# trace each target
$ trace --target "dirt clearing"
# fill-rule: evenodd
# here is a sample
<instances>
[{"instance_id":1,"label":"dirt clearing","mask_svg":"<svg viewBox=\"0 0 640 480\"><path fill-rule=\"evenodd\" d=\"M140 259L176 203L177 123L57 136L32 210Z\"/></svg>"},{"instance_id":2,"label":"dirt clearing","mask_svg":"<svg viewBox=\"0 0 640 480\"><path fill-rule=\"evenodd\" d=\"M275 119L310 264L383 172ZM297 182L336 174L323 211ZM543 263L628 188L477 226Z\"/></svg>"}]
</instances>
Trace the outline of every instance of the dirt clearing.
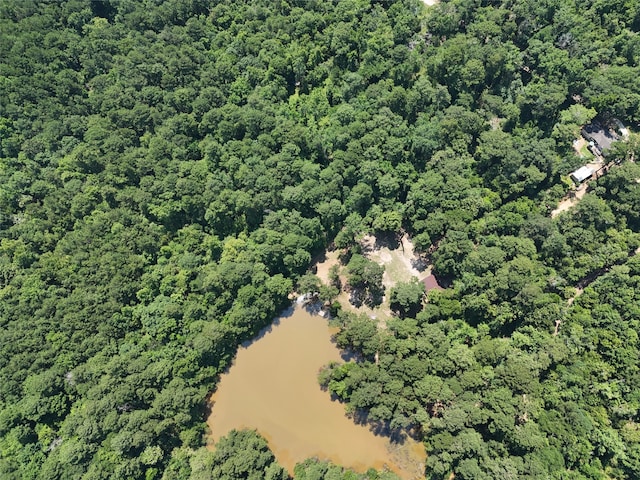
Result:
<instances>
[{"instance_id":1,"label":"dirt clearing","mask_svg":"<svg viewBox=\"0 0 640 480\"><path fill-rule=\"evenodd\" d=\"M389 290L401 282L409 282L412 278L421 279L431 274L431 266L425 263L414 251L414 247L407 234L399 238L394 235L375 236L366 234L359 242L364 256L384 267L383 284L385 288L385 295L381 305L374 308L364 305L357 307L351 303L349 293L343 290L336 299L344 309L357 313L364 313L372 319L377 319L380 328L384 328L386 320L393 316L388 299ZM330 269L334 266L338 266L340 280L343 287L347 284L346 269L340 262L339 258L340 250L325 251L316 264L316 274L325 285L330 283Z\"/></svg>"}]
</instances>

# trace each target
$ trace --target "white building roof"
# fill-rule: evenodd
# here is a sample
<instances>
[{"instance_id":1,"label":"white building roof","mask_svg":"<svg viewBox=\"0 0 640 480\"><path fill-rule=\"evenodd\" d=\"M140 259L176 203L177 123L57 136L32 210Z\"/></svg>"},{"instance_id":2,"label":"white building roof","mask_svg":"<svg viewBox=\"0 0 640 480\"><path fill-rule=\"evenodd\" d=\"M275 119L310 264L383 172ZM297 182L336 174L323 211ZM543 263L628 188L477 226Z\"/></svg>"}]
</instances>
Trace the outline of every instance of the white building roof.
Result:
<instances>
[{"instance_id":1,"label":"white building roof","mask_svg":"<svg viewBox=\"0 0 640 480\"><path fill-rule=\"evenodd\" d=\"M589 178L594 174L594 170L586 166L583 166L571 173L570 175L576 182L580 183Z\"/></svg>"}]
</instances>

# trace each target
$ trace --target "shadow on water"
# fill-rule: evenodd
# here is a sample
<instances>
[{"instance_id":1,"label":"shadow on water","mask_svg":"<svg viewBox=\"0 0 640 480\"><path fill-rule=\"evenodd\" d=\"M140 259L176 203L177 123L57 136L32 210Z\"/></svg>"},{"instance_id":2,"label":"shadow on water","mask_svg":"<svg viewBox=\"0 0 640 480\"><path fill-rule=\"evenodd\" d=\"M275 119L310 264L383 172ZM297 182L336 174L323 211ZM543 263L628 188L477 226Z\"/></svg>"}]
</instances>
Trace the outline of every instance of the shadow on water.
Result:
<instances>
[{"instance_id":1,"label":"shadow on water","mask_svg":"<svg viewBox=\"0 0 640 480\"><path fill-rule=\"evenodd\" d=\"M319 301L308 301L303 304L304 308L306 312L312 315L317 315L328 319L328 315L325 311L321 302Z\"/></svg>"},{"instance_id":2,"label":"shadow on water","mask_svg":"<svg viewBox=\"0 0 640 480\"><path fill-rule=\"evenodd\" d=\"M277 317L274 318L271 323L260 330L257 335L240 343L240 347L247 348L256 342L260 340L273 331L275 327L279 326L282 319L293 316L297 307L302 306L306 312L312 315L320 315L324 311L321 303L317 301L312 301L306 300L306 296L302 296L292 302L290 306L280 312ZM227 374L228 367L225 372ZM328 315L326 318L329 319Z\"/></svg>"},{"instance_id":3,"label":"shadow on water","mask_svg":"<svg viewBox=\"0 0 640 480\"><path fill-rule=\"evenodd\" d=\"M323 318L328 322L333 319L320 301L308 301L303 304L305 311L311 315L315 316L319 316ZM341 359L345 362L353 361L358 362L363 360L361 355L354 351L338 347L335 336L335 333L331 335L331 341L339 350ZM333 328L339 331L339 327L334 326L330 323L328 324Z\"/></svg>"},{"instance_id":4,"label":"shadow on water","mask_svg":"<svg viewBox=\"0 0 640 480\"><path fill-rule=\"evenodd\" d=\"M411 433L404 428L392 428L390 422L371 419L367 410L357 410L347 415L357 424L368 427L374 435L388 438L392 444L399 445L404 445L409 436L414 440L419 441L418 436ZM361 354L352 350L344 349L338 347L340 352L341 359L345 362L362 362L364 359ZM324 311L322 303L318 301L305 301L303 305L306 312L312 315L317 315ZM336 402L343 403L337 395L330 393L331 400ZM321 389L326 392L330 390L325 386L321 386ZM332 343L336 344L335 334L331 338ZM323 315L324 318L329 319L329 317Z\"/></svg>"},{"instance_id":5,"label":"shadow on water","mask_svg":"<svg viewBox=\"0 0 640 480\"><path fill-rule=\"evenodd\" d=\"M357 425L367 426L374 435L388 438L393 444L400 445L404 445L405 443L410 437L417 441L417 437L412 435L404 428L392 428L390 422L371 419L369 413L365 410L359 409L349 415Z\"/></svg>"},{"instance_id":6,"label":"shadow on water","mask_svg":"<svg viewBox=\"0 0 640 480\"><path fill-rule=\"evenodd\" d=\"M291 317L295 314L296 308L302 307L309 315L321 317L328 322L331 318L328 312L324 307L322 302L306 295L303 295L292 301L290 306L284 310L267 326L260 330L259 334L251 339L241 343L241 347L247 348L261 339L271 332L280 325L282 319ZM347 415L350 418L358 425L367 426L374 435L389 438L392 443L401 445L404 444L408 435L404 429L392 429L389 422L383 422L370 419L367 411L363 410L359 410ZM339 355L344 362L360 362L364 361L363 355L355 351L338 347L336 342L335 335L331 335L331 341L339 351ZM331 393L331 400L336 402L343 403L335 394ZM229 370L233 365L233 363L226 368L224 373L228 374ZM320 388L327 393L328 389L324 386Z\"/></svg>"},{"instance_id":7,"label":"shadow on water","mask_svg":"<svg viewBox=\"0 0 640 480\"><path fill-rule=\"evenodd\" d=\"M269 325L260 330L258 334L250 339L243 342L239 345L243 348L247 348L262 338L269 333L272 332L274 327L280 326L280 317L287 317L291 315L293 311L293 306L283 312L280 316L275 318ZM288 311L291 310L291 312Z\"/></svg>"},{"instance_id":8,"label":"shadow on water","mask_svg":"<svg viewBox=\"0 0 640 480\"><path fill-rule=\"evenodd\" d=\"M296 306L295 300L290 306L282 311L278 316L274 318L270 324L261 329L257 335L240 343L239 348L248 348L274 330L281 323L281 319L290 317L294 314ZM235 362L235 356L237 352L235 353L224 370L216 376L214 387L207 397L206 403L202 410L202 414L206 419L211 415L214 404L213 398L218 389L220 376L223 375L228 375Z\"/></svg>"},{"instance_id":9,"label":"shadow on water","mask_svg":"<svg viewBox=\"0 0 640 480\"><path fill-rule=\"evenodd\" d=\"M352 361L357 362L363 361L362 360L362 356L355 352L345 349L340 349L340 355L343 361L348 362ZM335 344L335 340L332 339L334 342Z\"/></svg>"},{"instance_id":10,"label":"shadow on water","mask_svg":"<svg viewBox=\"0 0 640 480\"><path fill-rule=\"evenodd\" d=\"M257 335L239 344L243 348L247 348L273 331L274 328L280 325L282 319L293 316L297 307L302 306L306 312L312 315L317 315L323 317L328 320L330 319L328 312L323 308L323 304L319 301L308 299L303 295L292 301L291 305L279 313L270 324L260 330Z\"/></svg>"}]
</instances>

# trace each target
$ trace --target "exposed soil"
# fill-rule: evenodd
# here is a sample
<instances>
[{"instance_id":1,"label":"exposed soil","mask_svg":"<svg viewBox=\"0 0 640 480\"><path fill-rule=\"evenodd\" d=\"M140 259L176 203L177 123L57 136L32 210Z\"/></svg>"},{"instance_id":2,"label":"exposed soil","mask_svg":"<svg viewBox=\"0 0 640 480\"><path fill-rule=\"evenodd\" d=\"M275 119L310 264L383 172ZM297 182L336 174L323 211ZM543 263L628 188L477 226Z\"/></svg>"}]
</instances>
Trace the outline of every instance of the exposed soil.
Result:
<instances>
[{"instance_id":1,"label":"exposed soil","mask_svg":"<svg viewBox=\"0 0 640 480\"><path fill-rule=\"evenodd\" d=\"M558 207L551 212L551 217L554 218L561 213L570 209L579 203L579 201L583 198L587 191L588 187L587 183L583 183L574 191L572 191L559 202Z\"/></svg>"},{"instance_id":2,"label":"exposed soil","mask_svg":"<svg viewBox=\"0 0 640 480\"><path fill-rule=\"evenodd\" d=\"M386 292L400 282L407 282L414 278L421 279L431 274L431 266L425 263L414 251L414 247L409 237L405 235L399 239L393 235L383 236L365 235L360 242L362 250L364 256L384 267L383 284ZM343 290L336 299L344 309L357 313L364 313L372 319L377 319L379 328L385 328L386 320L393 316L386 294L381 305L373 308L363 304L357 307L350 302L350 294ZM324 284L330 284L329 273L332 266L338 265L340 269L340 280L343 287L347 284L344 267L340 262L338 249L325 252L315 265L316 274Z\"/></svg>"},{"instance_id":3,"label":"exposed soil","mask_svg":"<svg viewBox=\"0 0 640 480\"><path fill-rule=\"evenodd\" d=\"M573 147L576 152L580 158L592 158L593 154L588 150L588 143L582 136L573 142Z\"/></svg>"},{"instance_id":4,"label":"exposed soil","mask_svg":"<svg viewBox=\"0 0 640 480\"><path fill-rule=\"evenodd\" d=\"M315 264L316 274L323 283L328 285L330 282L329 275L329 271L333 265L340 265L339 258L339 250L327 250L321 257L317 259Z\"/></svg>"},{"instance_id":5,"label":"exposed soil","mask_svg":"<svg viewBox=\"0 0 640 480\"><path fill-rule=\"evenodd\" d=\"M378 238L372 235L366 235L361 242L365 256L371 260L385 267L383 279L383 284L387 290L393 287L400 282L410 281L412 277L419 278L426 276L424 273L427 266L414 253L414 247L408 236L404 235L398 242L393 239Z\"/></svg>"}]
</instances>

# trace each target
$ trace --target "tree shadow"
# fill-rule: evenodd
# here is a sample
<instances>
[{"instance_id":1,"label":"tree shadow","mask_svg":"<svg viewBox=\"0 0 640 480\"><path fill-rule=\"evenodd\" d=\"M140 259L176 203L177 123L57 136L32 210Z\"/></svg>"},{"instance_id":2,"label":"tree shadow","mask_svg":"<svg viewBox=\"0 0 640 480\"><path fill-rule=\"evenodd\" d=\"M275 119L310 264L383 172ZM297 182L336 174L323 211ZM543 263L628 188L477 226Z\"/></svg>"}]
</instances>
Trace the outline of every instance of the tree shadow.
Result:
<instances>
[{"instance_id":1,"label":"tree shadow","mask_svg":"<svg viewBox=\"0 0 640 480\"><path fill-rule=\"evenodd\" d=\"M349 289L349 303L357 308L361 307L365 302L366 298L366 292L364 289L354 288Z\"/></svg>"},{"instance_id":2,"label":"tree shadow","mask_svg":"<svg viewBox=\"0 0 640 480\"><path fill-rule=\"evenodd\" d=\"M274 318L272 322L268 325L264 327L254 336L240 343L240 348L247 348L251 345L265 336L272 331L272 329L280 324L280 319L283 318L290 317L293 313L294 307L292 306L283 311L279 316Z\"/></svg>"},{"instance_id":3,"label":"tree shadow","mask_svg":"<svg viewBox=\"0 0 640 480\"><path fill-rule=\"evenodd\" d=\"M327 256L326 254L328 250L322 250L321 252L314 256L311 262L311 266L310 269L311 273L316 274L317 274L317 265L326 261L327 260Z\"/></svg>"},{"instance_id":4,"label":"tree shadow","mask_svg":"<svg viewBox=\"0 0 640 480\"><path fill-rule=\"evenodd\" d=\"M340 355L343 361L348 362L352 361L356 362L360 362L363 361L363 357L354 351L347 349L340 349Z\"/></svg>"},{"instance_id":5,"label":"tree shadow","mask_svg":"<svg viewBox=\"0 0 640 480\"><path fill-rule=\"evenodd\" d=\"M364 305L370 308L374 308L379 306L383 303L384 297L384 289L372 288L373 287L365 288L356 288L352 287L349 291L349 303L358 309Z\"/></svg>"},{"instance_id":6,"label":"tree shadow","mask_svg":"<svg viewBox=\"0 0 640 480\"><path fill-rule=\"evenodd\" d=\"M398 233L394 232L377 232L375 236L375 248L378 249L386 247L391 250L395 250L402 247L401 237Z\"/></svg>"},{"instance_id":7,"label":"tree shadow","mask_svg":"<svg viewBox=\"0 0 640 480\"><path fill-rule=\"evenodd\" d=\"M414 254L414 258L410 261L413 268L414 268L420 272L424 271L429 267L430 263L426 256Z\"/></svg>"},{"instance_id":8,"label":"tree shadow","mask_svg":"<svg viewBox=\"0 0 640 480\"><path fill-rule=\"evenodd\" d=\"M341 265L344 266L348 264L350 260L354 253L356 253L353 248L349 248L347 249L342 249L338 254L338 260Z\"/></svg>"},{"instance_id":9,"label":"tree shadow","mask_svg":"<svg viewBox=\"0 0 640 480\"><path fill-rule=\"evenodd\" d=\"M241 342L239 347L246 348L250 346L250 345L259 340L272 331L272 329L280 324L281 319L290 317L294 314L296 306L299 305L299 301L293 301L288 307L283 310L269 322L269 324L260 329L257 334L248 339Z\"/></svg>"},{"instance_id":10,"label":"tree shadow","mask_svg":"<svg viewBox=\"0 0 640 480\"><path fill-rule=\"evenodd\" d=\"M373 308L380 306L383 302L384 298L384 288L376 288L370 287L366 296L364 302L368 307Z\"/></svg>"},{"instance_id":11,"label":"tree shadow","mask_svg":"<svg viewBox=\"0 0 640 480\"><path fill-rule=\"evenodd\" d=\"M323 302L316 298L304 303L303 306L304 310L311 315L318 315L325 318L329 319L330 316L328 311L324 307Z\"/></svg>"},{"instance_id":12,"label":"tree shadow","mask_svg":"<svg viewBox=\"0 0 640 480\"><path fill-rule=\"evenodd\" d=\"M361 409L357 409L349 415L357 425L367 426L374 435L389 438L392 443L402 445L406 442L409 437L417 439L417 436L412 436L411 431L402 427L396 428L392 428L390 422L377 419L371 419L368 411Z\"/></svg>"}]
</instances>

